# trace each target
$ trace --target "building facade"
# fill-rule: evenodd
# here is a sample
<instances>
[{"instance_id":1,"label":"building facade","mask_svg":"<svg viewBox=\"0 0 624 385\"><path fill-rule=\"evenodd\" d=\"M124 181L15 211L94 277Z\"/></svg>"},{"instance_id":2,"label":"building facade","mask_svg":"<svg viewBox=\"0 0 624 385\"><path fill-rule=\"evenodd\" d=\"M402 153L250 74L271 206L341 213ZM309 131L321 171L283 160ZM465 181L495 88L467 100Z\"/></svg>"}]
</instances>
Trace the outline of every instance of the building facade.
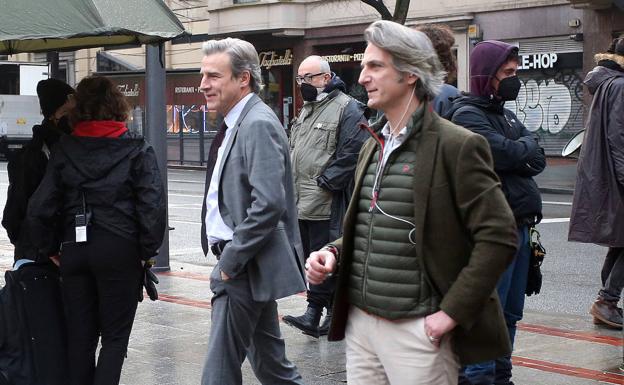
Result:
<instances>
[{"instance_id":1,"label":"building facade","mask_svg":"<svg viewBox=\"0 0 624 385\"><path fill-rule=\"evenodd\" d=\"M577 0L535 0L522 2L507 0L443 0L432 2L413 1L405 25L412 26L427 23L441 23L449 25L455 33L458 65L457 87L461 90L467 90L469 82L468 64L472 48L479 40L496 39L518 45L522 59L520 75L523 85L519 100L508 105L528 127L540 137L548 155L557 156L570 137L583 128L583 117L589 100L582 86L583 75L593 67L593 54L605 49L611 36L624 32L624 18L616 0L581 1ZM299 63L308 55L317 54L327 58L334 72L344 80L351 95L365 103L367 95L357 82L362 54L365 48L363 32L367 25L380 17L373 8L356 0L166 0L169 6L184 24L191 36L166 43L166 63L171 85L184 73L188 84L195 77L197 83L193 91L198 97L199 65L202 57L201 44L205 40L230 36L249 40L259 52L265 86L261 94L286 127L303 103L293 80ZM120 79L144 68L144 47L124 47L105 51L94 49L77 51L65 66L74 70L75 81L98 71ZM169 132L175 148L180 134L196 135L200 128L211 137L215 119L202 107L200 97L180 104L175 94L176 87L168 87ZM394 1L385 1L391 11ZM115 76L111 71L126 71ZM170 152L172 159L177 159L174 152ZM199 114L203 117L189 119Z\"/></svg>"}]
</instances>

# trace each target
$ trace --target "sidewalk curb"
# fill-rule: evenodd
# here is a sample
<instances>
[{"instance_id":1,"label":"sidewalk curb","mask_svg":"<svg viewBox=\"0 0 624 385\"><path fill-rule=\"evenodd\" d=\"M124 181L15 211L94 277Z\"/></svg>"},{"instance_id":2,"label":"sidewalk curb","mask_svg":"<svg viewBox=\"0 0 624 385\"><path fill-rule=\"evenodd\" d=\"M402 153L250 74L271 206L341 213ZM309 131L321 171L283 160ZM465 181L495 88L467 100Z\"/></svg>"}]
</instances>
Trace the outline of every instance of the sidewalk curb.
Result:
<instances>
[{"instance_id":1,"label":"sidewalk curb","mask_svg":"<svg viewBox=\"0 0 624 385\"><path fill-rule=\"evenodd\" d=\"M569 195L573 195L575 189L567 187L538 187L540 192L544 194L552 194ZM200 171L205 171L207 166L192 165L168 164L167 167L169 169L181 170Z\"/></svg>"},{"instance_id":2,"label":"sidewalk curb","mask_svg":"<svg viewBox=\"0 0 624 385\"><path fill-rule=\"evenodd\" d=\"M167 167L169 169L189 170L196 171L204 171L206 170L206 166L194 165L188 165L172 164L168 164Z\"/></svg>"},{"instance_id":3,"label":"sidewalk curb","mask_svg":"<svg viewBox=\"0 0 624 385\"><path fill-rule=\"evenodd\" d=\"M559 187L539 187L539 191L544 194L552 194L569 195L573 195L574 191L575 190L571 188Z\"/></svg>"}]
</instances>

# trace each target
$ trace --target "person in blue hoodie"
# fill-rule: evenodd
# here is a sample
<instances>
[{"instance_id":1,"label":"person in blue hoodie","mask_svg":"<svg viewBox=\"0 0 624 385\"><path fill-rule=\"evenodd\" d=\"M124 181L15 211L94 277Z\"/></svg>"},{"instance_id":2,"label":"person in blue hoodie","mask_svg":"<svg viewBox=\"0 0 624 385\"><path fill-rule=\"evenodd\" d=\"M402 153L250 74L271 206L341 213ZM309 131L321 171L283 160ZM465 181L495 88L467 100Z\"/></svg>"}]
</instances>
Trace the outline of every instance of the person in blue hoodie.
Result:
<instances>
[{"instance_id":1,"label":"person in blue hoodie","mask_svg":"<svg viewBox=\"0 0 624 385\"><path fill-rule=\"evenodd\" d=\"M505 108L504 103L516 99L522 86L517 74L519 60L517 47L498 41L485 41L476 45L470 57L470 93L454 100L447 116L453 122L482 135L488 140L494 160L494 168L501 181L503 191L516 220L518 236L518 249L513 261L499 281L497 288L504 314L510 339L513 347L517 321L522 320L530 257L529 236L529 228L540 222L542 215L542 202L538 186L533 178L544 170L546 163L544 151L538 143L537 137L526 128L513 112ZM465 367L460 373L460 384L485 385L511 385L512 368L511 359L508 355L492 361Z\"/></svg>"}]
</instances>

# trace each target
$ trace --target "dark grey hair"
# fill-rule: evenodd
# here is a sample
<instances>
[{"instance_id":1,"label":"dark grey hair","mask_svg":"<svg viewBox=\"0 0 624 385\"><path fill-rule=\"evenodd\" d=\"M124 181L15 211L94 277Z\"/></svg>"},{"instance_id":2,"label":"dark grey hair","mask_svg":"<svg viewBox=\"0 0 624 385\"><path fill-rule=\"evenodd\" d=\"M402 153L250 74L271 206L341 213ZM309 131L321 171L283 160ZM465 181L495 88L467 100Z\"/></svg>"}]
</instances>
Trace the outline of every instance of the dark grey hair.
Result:
<instances>
[{"instance_id":1,"label":"dark grey hair","mask_svg":"<svg viewBox=\"0 0 624 385\"><path fill-rule=\"evenodd\" d=\"M258 54L253 45L247 41L236 38L227 38L219 40L210 40L203 43L202 47L202 51L205 56L217 53L226 53L230 56L232 74L237 77L241 75L244 71L249 71L250 75L250 84L251 88L254 93L259 93L262 88L262 84L261 71Z\"/></svg>"},{"instance_id":2,"label":"dark grey hair","mask_svg":"<svg viewBox=\"0 0 624 385\"><path fill-rule=\"evenodd\" d=\"M425 98L433 99L439 92L444 82L446 74L428 37L423 33L391 21L380 20L373 23L365 30L364 36L367 42L390 53L392 57L393 65L397 71L416 75L419 79L416 86L416 96L421 100Z\"/></svg>"}]
</instances>

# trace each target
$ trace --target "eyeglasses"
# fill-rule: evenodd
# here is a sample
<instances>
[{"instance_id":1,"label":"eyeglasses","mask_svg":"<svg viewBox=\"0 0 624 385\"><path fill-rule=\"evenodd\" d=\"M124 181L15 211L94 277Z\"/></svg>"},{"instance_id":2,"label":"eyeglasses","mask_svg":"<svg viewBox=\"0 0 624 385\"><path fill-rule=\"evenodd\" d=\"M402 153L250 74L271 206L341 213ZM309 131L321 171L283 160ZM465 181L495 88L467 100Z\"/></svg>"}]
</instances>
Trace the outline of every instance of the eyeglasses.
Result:
<instances>
[{"instance_id":1,"label":"eyeglasses","mask_svg":"<svg viewBox=\"0 0 624 385\"><path fill-rule=\"evenodd\" d=\"M310 83L313 79L314 77L326 74L323 72L318 72L320 73L312 74L306 74L303 76L299 76L298 74L295 78L296 83L299 85L300 85L305 82L306 83Z\"/></svg>"}]
</instances>

